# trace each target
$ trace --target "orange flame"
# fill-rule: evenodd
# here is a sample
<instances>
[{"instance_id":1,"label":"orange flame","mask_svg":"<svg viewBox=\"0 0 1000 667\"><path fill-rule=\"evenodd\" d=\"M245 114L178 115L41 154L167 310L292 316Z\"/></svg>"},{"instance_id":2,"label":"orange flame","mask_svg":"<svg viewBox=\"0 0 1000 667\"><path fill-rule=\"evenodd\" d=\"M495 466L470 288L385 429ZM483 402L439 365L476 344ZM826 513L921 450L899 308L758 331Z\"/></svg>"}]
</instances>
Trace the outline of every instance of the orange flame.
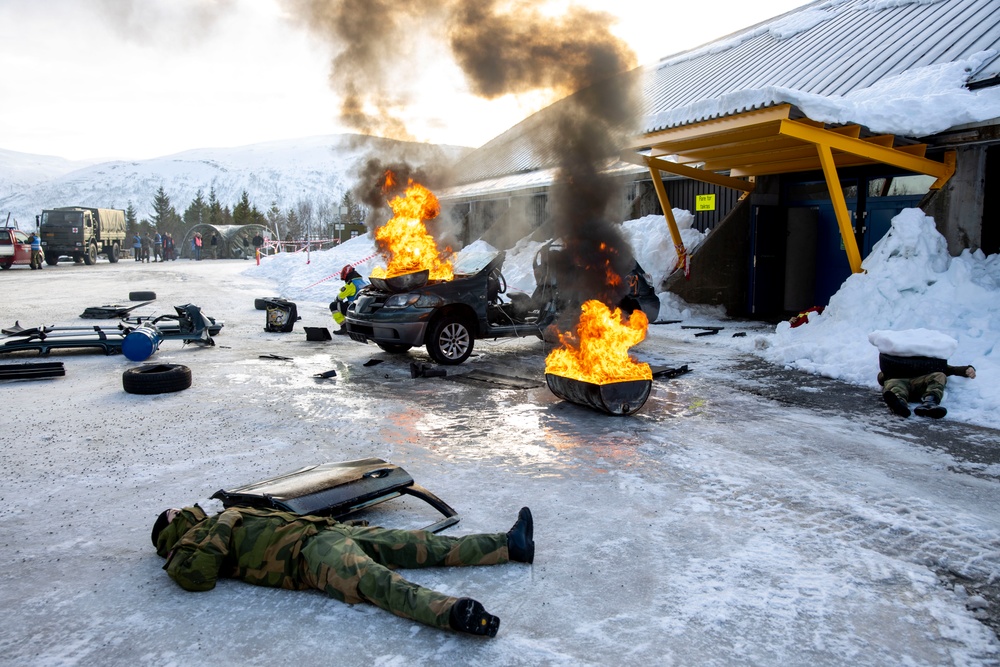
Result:
<instances>
[{"instance_id":1,"label":"orange flame","mask_svg":"<svg viewBox=\"0 0 1000 667\"><path fill-rule=\"evenodd\" d=\"M395 215L375 231L376 241L386 257L387 267L373 269L371 275L377 278L393 277L425 270L429 270L429 280L451 280L454 276L451 262L444 258L452 253L449 247L443 253L438 250L435 240L428 232L424 222L438 216L441 209L439 201L431 191L410 179L403 196L397 196L388 203ZM395 181L392 172L386 172L385 190L391 188Z\"/></svg>"},{"instance_id":2,"label":"orange flame","mask_svg":"<svg viewBox=\"0 0 1000 667\"><path fill-rule=\"evenodd\" d=\"M575 332L559 333L562 347L552 350L546 359L546 373L595 384L604 384L636 380L652 380L652 371L648 364L636 361L628 353L628 349L645 339L648 326L648 317L639 309L624 321L622 311L616 307L613 311L599 300L589 300L582 305L580 320Z\"/></svg>"}]
</instances>

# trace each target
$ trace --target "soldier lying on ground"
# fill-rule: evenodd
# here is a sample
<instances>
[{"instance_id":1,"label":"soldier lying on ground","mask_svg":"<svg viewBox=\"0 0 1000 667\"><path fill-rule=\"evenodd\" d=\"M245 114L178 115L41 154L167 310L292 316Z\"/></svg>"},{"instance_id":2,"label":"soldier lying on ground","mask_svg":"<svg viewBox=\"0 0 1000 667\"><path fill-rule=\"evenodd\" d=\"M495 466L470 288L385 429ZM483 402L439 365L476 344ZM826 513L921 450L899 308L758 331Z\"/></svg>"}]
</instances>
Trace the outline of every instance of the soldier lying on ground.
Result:
<instances>
[{"instance_id":1,"label":"soldier lying on ground","mask_svg":"<svg viewBox=\"0 0 1000 667\"><path fill-rule=\"evenodd\" d=\"M389 568L503 564L510 561L532 563L534 554L533 523L529 508L522 508L513 527L506 533L468 535L461 537L442 536L423 530L398 530L368 527L366 522L340 522L325 517L297 515L276 510L232 507L210 517L197 505L180 509L169 509L160 514L153 527L152 539L169 575L187 591L211 590L219 577L237 578L252 584L297 590L316 588L339 600L352 604L368 601L399 616L432 626L477 635L496 636L500 619L486 612L482 604L470 598L456 598L410 583Z\"/></svg>"}]
</instances>

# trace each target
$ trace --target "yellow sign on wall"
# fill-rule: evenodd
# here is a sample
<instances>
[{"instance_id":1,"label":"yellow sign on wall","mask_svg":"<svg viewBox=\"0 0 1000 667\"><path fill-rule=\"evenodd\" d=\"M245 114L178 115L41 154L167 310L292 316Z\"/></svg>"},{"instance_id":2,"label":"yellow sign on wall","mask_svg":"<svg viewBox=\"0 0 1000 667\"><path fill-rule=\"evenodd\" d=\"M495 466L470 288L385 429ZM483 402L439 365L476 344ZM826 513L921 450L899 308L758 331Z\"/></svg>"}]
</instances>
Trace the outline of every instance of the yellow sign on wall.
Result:
<instances>
[{"instance_id":1,"label":"yellow sign on wall","mask_svg":"<svg viewBox=\"0 0 1000 667\"><path fill-rule=\"evenodd\" d=\"M696 211L714 211L716 208L716 194L705 194L703 195L696 195Z\"/></svg>"}]
</instances>

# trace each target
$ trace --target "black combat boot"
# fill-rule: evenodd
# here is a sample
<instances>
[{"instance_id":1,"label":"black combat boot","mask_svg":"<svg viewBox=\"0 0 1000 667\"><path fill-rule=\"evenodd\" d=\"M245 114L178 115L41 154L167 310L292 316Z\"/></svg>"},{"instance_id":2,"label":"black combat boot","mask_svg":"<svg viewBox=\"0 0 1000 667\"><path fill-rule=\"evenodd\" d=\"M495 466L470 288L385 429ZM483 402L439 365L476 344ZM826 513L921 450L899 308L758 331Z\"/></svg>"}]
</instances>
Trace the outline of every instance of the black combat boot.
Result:
<instances>
[{"instance_id":1,"label":"black combat boot","mask_svg":"<svg viewBox=\"0 0 1000 667\"><path fill-rule=\"evenodd\" d=\"M452 629L459 632L482 636L496 637L501 619L486 612L482 604L470 598L459 598L452 607L450 611L449 624Z\"/></svg>"},{"instance_id":2,"label":"black combat boot","mask_svg":"<svg viewBox=\"0 0 1000 667\"><path fill-rule=\"evenodd\" d=\"M507 533L508 556L511 561L532 563L534 554L533 527L533 519L529 508L524 507L519 512L517 521Z\"/></svg>"},{"instance_id":3,"label":"black combat boot","mask_svg":"<svg viewBox=\"0 0 1000 667\"><path fill-rule=\"evenodd\" d=\"M911 412L907 402L892 391L885 391L883 394L883 399L893 413L901 417L906 418L910 416Z\"/></svg>"},{"instance_id":4,"label":"black combat boot","mask_svg":"<svg viewBox=\"0 0 1000 667\"><path fill-rule=\"evenodd\" d=\"M940 405L936 396L929 394L923 397L921 405L915 408L915 414L922 417L928 417L936 419L943 418L947 413L947 409Z\"/></svg>"}]
</instances>

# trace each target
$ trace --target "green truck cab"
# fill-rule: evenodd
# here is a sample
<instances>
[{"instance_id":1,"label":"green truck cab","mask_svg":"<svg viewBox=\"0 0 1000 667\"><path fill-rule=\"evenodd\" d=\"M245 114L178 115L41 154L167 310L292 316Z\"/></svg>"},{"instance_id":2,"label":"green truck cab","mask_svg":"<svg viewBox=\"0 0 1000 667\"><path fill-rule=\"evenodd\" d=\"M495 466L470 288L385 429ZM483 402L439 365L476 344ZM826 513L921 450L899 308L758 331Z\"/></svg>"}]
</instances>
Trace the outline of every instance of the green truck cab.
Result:
<instances>
[{"instance_id":1,"label":"green truck cab","mask_svg":"<svg viewBox=\"0 0 1000 667\"><path fill-rule=\"evenodd\" d=\"M68 256L78 263L96 264L98 254L104 254L112 264L119 260L126 237L125 211L118 209L75 207L61 207L43 211L38 218L42 247L46 263L55 266L61 257Z\"/></svg>"}]
</instances>

